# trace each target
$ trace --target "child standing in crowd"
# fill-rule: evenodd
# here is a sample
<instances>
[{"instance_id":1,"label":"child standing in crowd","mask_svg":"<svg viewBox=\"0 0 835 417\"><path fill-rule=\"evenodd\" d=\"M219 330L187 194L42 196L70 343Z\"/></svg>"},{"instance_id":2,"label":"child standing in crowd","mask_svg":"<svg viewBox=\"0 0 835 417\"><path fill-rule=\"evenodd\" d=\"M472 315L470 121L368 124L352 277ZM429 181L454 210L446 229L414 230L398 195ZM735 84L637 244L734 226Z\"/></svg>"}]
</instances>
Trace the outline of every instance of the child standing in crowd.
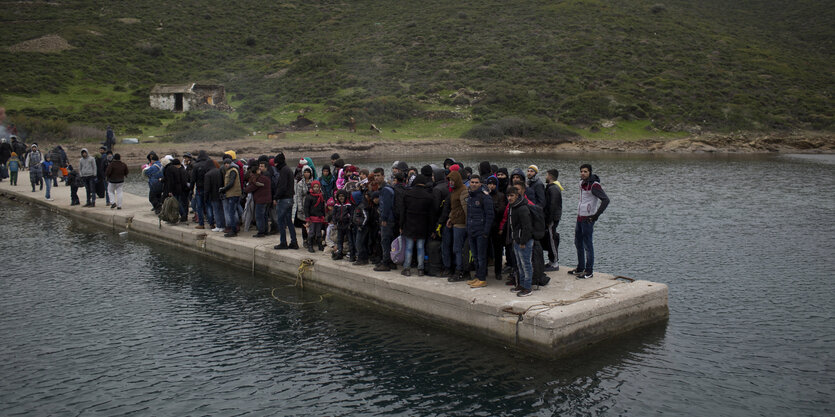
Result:
<instances>
[{"instance_id":1,"label":"child standing in crowd","mask_svg":"<svg viewBox=\"0 0 835 417\"><path fill-rule=\"evenodd\" d=\"M353 206L349 195L347 191L343 189L337 191L335 204L331 216L336 229L336 251L332 259L338 260L344 258L344 246L346 239L349 244L350 255L356 257L354 242L351 236L351 224L353 212Z\"/></svg>"},{"instance_id":2,"label":"child standing in crowd","mask_svg":"<svg viewBox=\"0 0 835 417\"><path fill-rule=\"evenodd\" d=\"M17 186L18 175L20 168L20 161L16 152L12 152L11 156L7 162L7 166L9 170L10 180L10 184L13 186Z\"/></svg>"},{"instance_id":3,"label":"child standing in crowd","mask_svg":"<svg viewBox=\"0 0 835 417\"><path fill-rule=\"evenodd\" d=\"M321 191L321 183L317 180L311 181L309 193L305 198L303 208L306 221L306 226L308 229L308 252L314 253L314 244L317 244L320 251L324 251L324 246L322 238L322 228L325 223L325 217L326 213L325 204L326 204Z\"/></svg>"}]
</instances>

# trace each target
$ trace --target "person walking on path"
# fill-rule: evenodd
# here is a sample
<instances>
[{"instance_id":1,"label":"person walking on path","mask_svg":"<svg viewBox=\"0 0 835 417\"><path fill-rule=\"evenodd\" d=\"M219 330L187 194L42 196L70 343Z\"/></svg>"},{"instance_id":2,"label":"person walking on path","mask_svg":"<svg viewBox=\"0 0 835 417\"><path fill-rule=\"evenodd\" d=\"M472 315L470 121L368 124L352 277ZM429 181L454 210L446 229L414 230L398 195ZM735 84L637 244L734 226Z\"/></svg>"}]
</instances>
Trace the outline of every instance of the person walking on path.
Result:
<instances>
[{"instance_id":1,"label":"person walking on path","mask_svg":"<svg viewBox=\"0 0 835 417\"><path fill-rule=\"evenodd\" d=\"M107 125L106 136L106 140L102 143L104 146L106 150L106 152L112 152L113 150L113 146L115 145L116 141L115 135L113 130L111 126Z\"/></svg>"},{"instance_id":2,"label":"person walking on path","mask_svg":"<svg viewBox=\"0 0 835 417\"><path fill-rule=\"evenodd\" d=\"M129 171L127 165L121 161L121 155L117 153L113 155L113 159L108 165L105 171L105 177L107 181L109 198L111 202L110 208L113 209L115 208L120 210L122 209L123 195L123 190L125 179L128 175Z\"/></svg>"},{"instance_id":3,"label":"person walking on path","mask_svg":"<svg viewBox=\"0 0 835 417\"><path fill-rule=\"evenodd\" d=\"M578 260L577 267L568 272L582 279L593 278L594 259L593 236L594 224L609 205L610 200L602 188L599 177L592 173L592 168L590 164L583 164L580 168L580 193L574 243L577 251Z\"/></svg>"},{"instance_id":4,"label":"person walking on path","mask_svg":"<svg viewBox=\"0 0 835 417\"><path fill-rule=\"evenodd\" d=\"M96 191L97 166L95 158L89 155L87 148L82 148L81 155L78 166L79 174L84 182L86 197L86 204L82 207L95 207Z\"/></svg>"},{"instance_id":5,"label":"person walking on path","mask_svg":"<svg viewBox=\"0 0 835 417\"><path fill-rule=\"evenodd\" d=\"M25 159L25 165L29 170L30 180L32 188L32 192L35 192L36 185L40 185L40 189L43 190L43 176L42 165L43 157L36 144L32 144L30 150Z\"/></svg>"},{"instance_id":6,"label":"person walking on path","mask_svg":"<svg viewBox=\"0 0 835 417\"><path fill-rule=\"evenodd\" d=\"M52 169L54 164L51 160L49 153L44 155L44 159L41 163L41 169L43 177L42 181L46 186L45 199L48 201L53 201L51 195L51 191L53 184L53 173Z\"/></svg>"}]
</instances>

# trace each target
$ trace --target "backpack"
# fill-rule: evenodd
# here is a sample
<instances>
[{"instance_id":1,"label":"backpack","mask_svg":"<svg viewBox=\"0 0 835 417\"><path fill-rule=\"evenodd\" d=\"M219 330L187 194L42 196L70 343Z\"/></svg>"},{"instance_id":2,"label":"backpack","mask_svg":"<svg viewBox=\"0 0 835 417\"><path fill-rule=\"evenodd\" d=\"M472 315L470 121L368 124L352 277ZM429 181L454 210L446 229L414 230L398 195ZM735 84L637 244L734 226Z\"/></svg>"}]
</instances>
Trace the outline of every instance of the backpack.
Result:
<instances>
[{"instance_id":1,"label":"backpack","mask_svg":"<svg viewBox=\"0 0 835 417\"><path fill-rule=\"evenodd\" d=\"M180 217L179 214L180 205L178 200L174 197L167 197L163 203L159 214L158 215L160 221L164 221L175 224L178 222Z\"/></svg>"},{"instance_id":2,"label":"backpack","mask_svg":"<svg viewBox=\"0 0 835 417\"><path fill-rule=\"evenodd\" d=\"M425 251L428 258L427 262L425 262L425 270L428 275L433 276L439 276L444 268L442 256L442 241L435 239L428 239L425 244Z\"/></svg>"},{"instance_id":3,"label":"backpack","mask_svg":"<svg viewBox=\"0 0 835 417\"><path fill-rule=\"evenodd\" d=\"M402 265L405 260L405 243L402 234L392 241L391 246L391 252L390 257L392 262L396 264Z\"/></svg>"},{"instance_id":4,"label":"backpack","mask_svg":"<svg viewBox=\"0 0 835 417\"><path fill-rule=\"evenodd\" d=\"M532 227L532 237L537 240L541 239L545 236L546 228L545 217L543 208L537 205L533 204L528 204L527 206L529 210L531 219Z\"/></svg>"}]
</instances>

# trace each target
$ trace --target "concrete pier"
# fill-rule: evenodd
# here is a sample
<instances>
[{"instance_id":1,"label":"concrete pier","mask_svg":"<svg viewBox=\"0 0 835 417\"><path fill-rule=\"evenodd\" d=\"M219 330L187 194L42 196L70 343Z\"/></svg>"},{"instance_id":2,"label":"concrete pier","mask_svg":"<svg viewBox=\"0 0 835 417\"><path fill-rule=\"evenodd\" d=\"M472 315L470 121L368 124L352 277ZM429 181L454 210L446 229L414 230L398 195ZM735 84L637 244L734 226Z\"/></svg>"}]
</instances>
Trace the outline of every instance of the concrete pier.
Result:
<instances>
[{"instance_id":1,"label":"concrete pier","mask_svg":"<svg viewBox=\"0 0 835 417\"><path fill-rule=\"evenodd\" d=\"M445 278L404 276L397 272L374 272L371 266L354 266L346 261L334 261L322 252L310 253L305 250L274 251L277 236L260 239L251 238L252 233L241 232L238 237L224 239L223 234L194 228L194 223L172 225L159 222L145 197L125 193L122 210L111 209L99 198L95 207L70 206L70 188L62 185L52 188L52 201L46 201L43 191L31 192L27 171L20 171L19 186L12 187L7 179L0 183L0 195L20 201L35 203L52 211L97 225L107 225L115 232L128 231L249 269L271 274L283 279L294 280L302 260L312 259L314 265L304 279L304 286L335 293L363 303L368 303L400 314L409 319L428 323L525 352L552 358L580 350L587 346L639 327L664 320L668 317L668 290L666 285L642 280L627 282L597 271L593 279L579 280L567 273L568 267L549 274L551 283L525 298L516 297L503 282L488 277L488 287L473 290L463 282L449 283ZM78 194L83 205L85 199L83 187Z\"/></svg>"}]
</instances>

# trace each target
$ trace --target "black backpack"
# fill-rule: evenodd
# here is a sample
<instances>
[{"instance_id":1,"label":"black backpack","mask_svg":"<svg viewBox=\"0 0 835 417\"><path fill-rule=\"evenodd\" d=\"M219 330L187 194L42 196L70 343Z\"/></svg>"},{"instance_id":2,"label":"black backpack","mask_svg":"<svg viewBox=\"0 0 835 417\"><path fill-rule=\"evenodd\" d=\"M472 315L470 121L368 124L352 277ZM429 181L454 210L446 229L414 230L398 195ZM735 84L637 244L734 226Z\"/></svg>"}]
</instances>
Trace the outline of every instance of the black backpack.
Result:
<instances>
[{"instance_id":1,"label":"black backpack","mask_svg":"<svg viewBox=\"0 0 835 417\"><path fill-rule=\"evenodd\" d=\"M537 205L533 204L528 204L527 206L529 210L531 219L532 227L532 237L537 240L541 239L545 236L546 228L545 217L543 208Z\"/></svg>"}]
</instances>

